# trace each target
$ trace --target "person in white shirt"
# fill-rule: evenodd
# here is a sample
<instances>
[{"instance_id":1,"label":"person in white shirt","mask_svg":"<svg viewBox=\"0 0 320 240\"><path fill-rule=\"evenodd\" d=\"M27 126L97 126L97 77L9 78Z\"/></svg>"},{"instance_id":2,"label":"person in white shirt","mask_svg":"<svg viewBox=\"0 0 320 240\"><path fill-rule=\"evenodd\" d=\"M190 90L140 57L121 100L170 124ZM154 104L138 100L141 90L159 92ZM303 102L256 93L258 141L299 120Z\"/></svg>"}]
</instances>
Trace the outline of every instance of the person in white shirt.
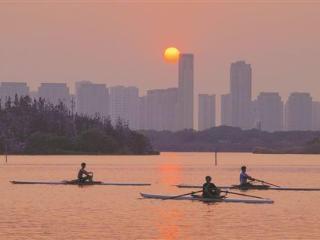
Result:
<instances>
[{"instance_id":1,"label":"person in white shirt","mask_svg":"<svg viewBox=\"0 0 320 240\"><path fill-rule=\"evenodd\" d=\"M247 167L246 169L246 166L242 166L241 168L240 179L240 186L245 186L252 185L247 181L249 180L254 181L255 179L247 174L246 171Z\"/></svg>"}]
</instances>

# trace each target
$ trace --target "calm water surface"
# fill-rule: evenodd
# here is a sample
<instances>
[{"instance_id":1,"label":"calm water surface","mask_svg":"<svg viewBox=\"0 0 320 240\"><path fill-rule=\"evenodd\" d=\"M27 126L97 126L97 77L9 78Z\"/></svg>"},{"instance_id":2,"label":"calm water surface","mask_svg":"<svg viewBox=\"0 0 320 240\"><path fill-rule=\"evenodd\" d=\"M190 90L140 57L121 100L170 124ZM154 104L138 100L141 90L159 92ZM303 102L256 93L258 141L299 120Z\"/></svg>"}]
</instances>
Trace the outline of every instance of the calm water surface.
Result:
<instances>
[{"instance_id":1,"label":"calm water surface","mask_svg":"<svg viewBox=\"0 0 320 240\"><path fill-rule=\"evenodd\" d=\"M139 192L170 194L182 194L190 191L186 189L178 189L170 185L182 183L201 184L205 175L212 175L217 185L227 185L237 183L240 165L247 164L251 175L284 186L320 187L320 156L288 155L264 155L220 153L218 167L214 166L213 153L164 153L159 156L10 156L8 164L0 163L0 239L12 240L33 239L86 239L163 239L167 240L182 239L306 239L320 239L320 192L298 192L252 191L246 193L274 199L275 203L271 205L262 205L231 203L205 204L200 202L182 201L168 201L140 199ZM81 161L86 161L90 170L94 171L96 180L115 182L147 182L152 183L151 187L75 186L15 185L9 183L9 180L61 180L75 178Z\"/></svg>"}]
</instances>

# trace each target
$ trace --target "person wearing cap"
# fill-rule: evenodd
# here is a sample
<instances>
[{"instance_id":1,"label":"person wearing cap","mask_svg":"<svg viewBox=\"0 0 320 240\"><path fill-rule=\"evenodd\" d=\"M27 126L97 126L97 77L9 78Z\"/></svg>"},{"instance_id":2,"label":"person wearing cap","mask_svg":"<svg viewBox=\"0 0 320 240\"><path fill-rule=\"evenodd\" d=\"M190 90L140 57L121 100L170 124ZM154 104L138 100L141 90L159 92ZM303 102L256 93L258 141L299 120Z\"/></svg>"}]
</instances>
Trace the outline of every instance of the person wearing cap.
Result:
<instances>
[{"instance_id":1,"label":"person wearing cap","mask_svg":"<svg viewBox=\"0 0 320 240\"><path fill-rule=\"evenodd\" d=\"M211 182L212 178L210 176L206 176L205 180L207 181L203 184L203 188L202 196L205 198L219 198L220 196L220 190L215 184Z\"/></svg>"},{"instance_id":2,"label":"person wearing cap","mask_svg":"<svg viewBox=\"0 0 320 240\"><path fill-rule=\"evenodd\" d=\"M93 172L89 172L85 170L86 166L86 163L82 162L84 163L81 163L81 168L78 173L78 181L81 183L88 182L92 182L93 180Z\"/></svg>"},{"instance_id":3,"label":"person wearing cap","mask_svg":"<svg viewBox=\"0 0 320 240\"><path fill-rule=\"evenodd\" d=\"M246 171L247 167L246 169L246 166L242 166L241 168L240 179L240 186L245 186L252 185L247 181L249 180L254 181L255 179L247 174Z\"/></svg>"}]
</instances>

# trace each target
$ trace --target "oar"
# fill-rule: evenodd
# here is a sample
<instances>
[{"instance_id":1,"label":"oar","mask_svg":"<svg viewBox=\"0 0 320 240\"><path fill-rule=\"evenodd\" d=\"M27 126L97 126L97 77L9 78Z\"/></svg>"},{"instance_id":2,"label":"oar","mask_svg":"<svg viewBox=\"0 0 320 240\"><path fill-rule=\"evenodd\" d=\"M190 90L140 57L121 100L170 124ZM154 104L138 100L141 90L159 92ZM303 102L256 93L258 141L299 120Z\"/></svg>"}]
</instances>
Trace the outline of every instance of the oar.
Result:
<instances>
[{"instance_id":1,"label":"oar","mask_svg":"<svg viewBox=\"0 0 320 240\"><path fill-rule=\"evenodd\" d=\"M169 197L162 200L166 200L178 198L184 196L190 195L195 193L199 193L203 191L204 190L198 190L200 191L192 192L188 193L175 196Z\"/></svg>"},{"instance_id":2,"label":"oar","mask_svg":"<svg viewBox=\"0 0 320 240\"><path fill-rule=\"evenodd\" d=\"M276 187L280 187L280 186L267 182L262 180L256 179L255 180L255 181L267 184L268 185Z\"/></svg>"},{"instance_id":3,"label":"oar","mask_svg":"<svg viewBox=\"0 0 320 240\"><path fill-rule=\"evenodd\" d=\"M250 197L260 199L266 199L258 196L244 194L228 191L222 191L220 192L224 192L228 194L228 193L242 196Z\"/></svg>"}]
</instances>

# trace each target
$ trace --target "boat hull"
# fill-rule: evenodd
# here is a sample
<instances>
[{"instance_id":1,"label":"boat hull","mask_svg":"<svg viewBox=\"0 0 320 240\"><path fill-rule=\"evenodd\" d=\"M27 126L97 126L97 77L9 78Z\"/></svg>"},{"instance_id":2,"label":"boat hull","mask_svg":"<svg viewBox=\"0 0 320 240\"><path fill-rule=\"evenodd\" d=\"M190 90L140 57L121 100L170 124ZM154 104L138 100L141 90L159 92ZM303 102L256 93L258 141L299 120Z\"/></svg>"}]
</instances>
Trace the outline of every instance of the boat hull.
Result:
<instances>
[{"instance_id":1,"label":"boat hull","mask_svg":"<svg viewBox=\"0 0 320 240\"><path fill-rule=\"evenodd\" d=\"M97 185L110 186L149 186L152 184L148 183L126 183L106 182L97 182L99 181L87 182L81 183L77 181L11 181L12 184L18 184L33 185L37 184L38 185L68 185L87 186Z\"/></svg>"},{"instance_id":2,"label":"boat hull","mask_svg":"<svg viewBox=\"0 0 320 240\"><path fill-rule=\"evenodd\" d=\"M234 185L230 186L219 186L219 188L224 189L229 189L248 190L267 190L286 191L320 191L320 188L312 188L294 187L271 187L264 185L255 185L252 187L241 187L238 185ZM180 185L176 185L176 187L181 188L202 188L202 186L196 185L192 185L178 184Z\"/></svg>"},{"instance_id":3,"label":"boat hull","mask_svg":"<svg viewBox=\"0 0 320 240\"><path fill-rule=\"evenodd\" d=\"M166 200L188 200L195 201L210 202L214 203L215 202L237 203L243 203L262 204L270 204L274 203L274 201L269 199L255 199L227 198L216 199L204 198L197 196L183 196L176 198L172 198L175 196L163 195L159 195L143 193L140 193L143 198L155 199Z\"/></svg>"}]
</instances>

